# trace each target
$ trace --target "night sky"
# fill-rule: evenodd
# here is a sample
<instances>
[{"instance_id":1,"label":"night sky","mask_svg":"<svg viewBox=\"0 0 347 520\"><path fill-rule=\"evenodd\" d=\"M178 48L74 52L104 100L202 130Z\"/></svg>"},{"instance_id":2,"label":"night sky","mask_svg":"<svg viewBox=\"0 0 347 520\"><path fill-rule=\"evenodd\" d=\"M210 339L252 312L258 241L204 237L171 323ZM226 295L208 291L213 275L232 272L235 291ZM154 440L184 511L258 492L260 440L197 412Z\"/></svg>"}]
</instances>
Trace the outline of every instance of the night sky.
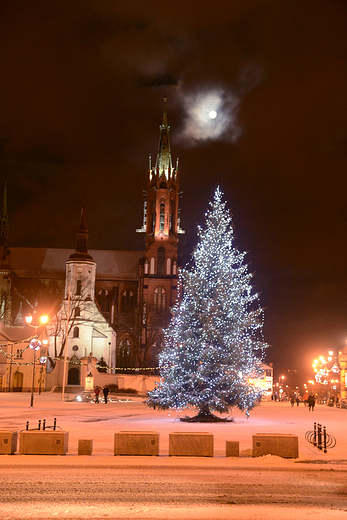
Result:
<instances>
[{"instance_id":1,"label":"night sky","mask_svg":"<svg viewBox=\"0 0 347 520\"><path fill-rule=\"evenodd\" d=\"M316 355L343 348L347 338L347 242L347 124L347 3L343 0L248 0L163 2L99 0L0 0L0 183L7 175L10 225L10 246L74 247L81 205L85 197L91 249L142 249L144 237L134 231L142 225L143 190L147 187L148 155L156 156L166 88L173 162L178 156L181 174L181 225L186 231L181 243L183 262L188 260L196 241L196 225L204 222L204 214L219 184L233 213L237 245L248 252L247 257L265 314L264 339L271 345L266 360L274 363L276 377L285 369L297 369L311 377L311 361ZM215 120L208 117L210 109L218 112Z\"/></svg>"}]
</instances>

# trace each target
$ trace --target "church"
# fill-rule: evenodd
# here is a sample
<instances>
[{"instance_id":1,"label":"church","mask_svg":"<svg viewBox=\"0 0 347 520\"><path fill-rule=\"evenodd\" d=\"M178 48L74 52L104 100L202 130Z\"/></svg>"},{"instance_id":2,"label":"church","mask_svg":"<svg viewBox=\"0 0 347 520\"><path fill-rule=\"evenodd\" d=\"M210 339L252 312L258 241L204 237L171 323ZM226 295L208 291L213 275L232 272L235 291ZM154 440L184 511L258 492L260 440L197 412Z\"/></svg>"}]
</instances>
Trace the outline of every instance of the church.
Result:
<instances>
[{"instance_id":1,"label":"church","mask_svg":"<svg viewBox=\"0 0 347 520\"><path fill-rule=\"evenodd\" d=\"M47 375L56 373L56 381L60 378L57 367L63 358L69 360L66 381L68 386L83 387L86 374L87 359L93 359L93 366L102 374L128 373L137 369L154 373L157 365L157 356L163 341L162 330L170 319L170 309L177 297L178 268L177 251L180 234L185 232L180 228L179 205L179 177L178 162L173 166L165 97L163 118L160 127L159 144L155 164L149 159L148 177L144 203L142 228L135 230L144 234L144 251L88 250L87 214L83 203L77 233L76 250L52 248L25 248L9 246L6 183L3 195L0 228L0 323L7 331L22 327L28 314L35 317L44 314L50 316L47 328L48 347ZM14 383L6 365L9 361L0 361L3 389L13 389ZM29 389L24 387L16 391Z\"/></svg>"}]
</instances>

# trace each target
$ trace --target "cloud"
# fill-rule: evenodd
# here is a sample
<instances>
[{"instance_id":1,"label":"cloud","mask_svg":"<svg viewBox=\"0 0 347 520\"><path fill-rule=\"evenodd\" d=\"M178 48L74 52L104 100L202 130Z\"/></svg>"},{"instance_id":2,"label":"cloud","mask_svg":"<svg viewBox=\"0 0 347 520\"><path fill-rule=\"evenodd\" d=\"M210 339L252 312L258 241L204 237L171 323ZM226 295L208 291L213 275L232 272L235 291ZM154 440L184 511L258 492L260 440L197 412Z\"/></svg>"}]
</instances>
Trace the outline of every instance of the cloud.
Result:
<instances>
[{"instance_id":1,"label":"cloud","mask_svg":"<svg viewBox=\"0 0 347 520\"><path fill-rule=\"evenodd\" d=\"M238 97L233 92L227 92L220 88L205 88L207 89L188 92L185 93L181 91L179 95L185 111L184 126L179 139L183 141L187 146L192 146L200 142L211 140L218 141L218 140L236 142L241 132L237 119L237 114L239 103Z\"/></svg>"}]
</instances>

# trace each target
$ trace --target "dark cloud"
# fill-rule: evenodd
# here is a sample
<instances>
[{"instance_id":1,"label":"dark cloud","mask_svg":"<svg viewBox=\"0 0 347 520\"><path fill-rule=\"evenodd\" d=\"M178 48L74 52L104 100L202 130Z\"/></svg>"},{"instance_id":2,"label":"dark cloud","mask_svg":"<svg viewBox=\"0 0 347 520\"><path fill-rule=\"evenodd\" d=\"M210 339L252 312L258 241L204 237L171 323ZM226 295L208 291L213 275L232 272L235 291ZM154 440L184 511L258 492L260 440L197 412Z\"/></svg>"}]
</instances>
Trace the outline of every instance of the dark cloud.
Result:
<instances>
[{"instance_id":1,"label":"dark cloud","mask_svg":"<svg viewBox=\"0 0 347 520\"><path fill-rule=\"evenodd\" d=\"M237 243L247 254L264 307L266 340L273 345L268 358L275 361L277 368L310 368L310 355L319 348L341 349L347 336L345 259L347 254L346 170L347 162L347 66L345 52L347 45L347 4L342 1L313 0L284 2L273 0L218 0L212 3L194 1L169 3L136 1L116 3L112 0L2 1L0 7L0 170L2 178L8 177L11 244L73 247L82 199L86 198L91 247L135 249L143 246L143 237L135 233L142 220L142 190L146 188L148 153L156 154L166 87L173 159L180 157L182 200L182 254L187 260L196 240L196 223L203 223L203 215L217 185L221 186L234 216ZM215 138L196 139L192 148L185 132L193 124L189 110L201 93L223 93L224 99L237 99L226 126ZM237 139L229 139L233 124L237 130Z\"/></svg>"}]
</instances>

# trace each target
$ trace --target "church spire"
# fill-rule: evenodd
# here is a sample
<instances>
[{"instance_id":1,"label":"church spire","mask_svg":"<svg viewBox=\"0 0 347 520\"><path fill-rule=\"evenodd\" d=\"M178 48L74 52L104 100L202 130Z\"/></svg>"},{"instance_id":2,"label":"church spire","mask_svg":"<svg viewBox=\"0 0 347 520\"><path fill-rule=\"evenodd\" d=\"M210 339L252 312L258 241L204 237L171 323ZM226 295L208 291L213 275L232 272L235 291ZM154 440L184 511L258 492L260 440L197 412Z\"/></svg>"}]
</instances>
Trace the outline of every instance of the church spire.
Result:
<instances>
[{"instance_id":1,"label":"church spire","mask_svg":"<svg viewBox=\"0 0 347 520\"><path fill-rule=\"evenodd\" d=\"M92 260L92 258L88 252L88 240L89 234L87 226L86 217L85 205L85 201L83 201L83 204L80 217L80 221L78 230L77 235L77 239L76 252L70 255L70 259L75 260Z\"/></svg>"},{"instance_id":2,"label":"church spire","mask_svg":"<svg viewBox=\"0 0 347 520\"><path fill-rule=\"evenodd\" d=\"M168 181L172 173L172 165L170 144L169 133L170 127L168 124L166 107L167 99L165 95L164 100L164 108L162 124L160 126L160 138L157 156L156 162L155 169L158 174L159 178L164 175Z\"/></svg>"}]
</instances>

